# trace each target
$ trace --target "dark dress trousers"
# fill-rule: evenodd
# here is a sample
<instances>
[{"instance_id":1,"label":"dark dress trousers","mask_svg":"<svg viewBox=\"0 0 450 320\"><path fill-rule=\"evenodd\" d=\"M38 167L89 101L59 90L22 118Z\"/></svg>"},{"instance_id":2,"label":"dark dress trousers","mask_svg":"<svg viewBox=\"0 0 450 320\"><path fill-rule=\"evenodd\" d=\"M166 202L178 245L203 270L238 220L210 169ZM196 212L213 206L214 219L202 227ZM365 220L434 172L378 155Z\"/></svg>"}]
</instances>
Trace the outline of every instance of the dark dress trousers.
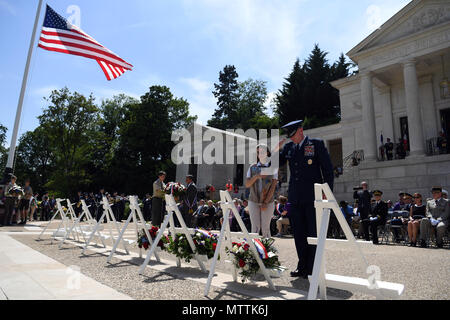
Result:
<instances>
[{"instance_id":1,"label":"dark dress trousers","mask_svg":"<svg viewBox=\"0 0 450 320\"><path fill-rule=\"evenodd\" d=\"M386 202L380 201L378 204L376 203L373 204L370 216L366 219L362 220L363 225L364 229L365 239L366 241L370 241L369 234L369 227L372 234L374 244L378 244L378 226L383 226L386 222L388 211L388 206ZM370 218L376 218L371 220Z\"/></svg>"},{"instance_id":2,"label":"dark dress trousers","mask_svg":"<svg viewBox=\"0 0 450 320\"><path fill-rule=\"evenodd\" d=\"M181 213L182 213L183 218L187 226L187 227L192 228L193 226L193 215L197 209L197 189L196 184L192 182L187 188L186 193L183 200Z\"/></svg>"},{"instance_id":3,"label":"dark dress trousers","mask_svg":"<svg viewBox=\"0 0 450 320\"><path fill-rule=\"evenodd\" d=\"M371 202L372 194L370 191L366 190L361 190L359 191L355 191L354 194L354 199L358 200L358 211L360 215L361 220L367 219L369 216L371 212Z\"/></svg>"},{"instance_id":4,"label":"dark dress trousers","mask_svg":"<svg viewBox=\"0 0 450 320\"><path fill-rule=\"evenodd\" d=\"M286 144L280 154L280 167L285 165L288 161L291 174L289 185L288 197L290 204L289 216L292 226L298 258L298 269L307 272L310 276L313 270L316 246L307 244L307 237L317 237L316 216L314 205L315 198L314 191L314 185L317 183L322 184L327 182L332 190L333 188L334 179L332 163L328 152L323 141L319 139L312 139L305 137L304 143L300 147L292 142Z\"/></svg>"}]
</instances>

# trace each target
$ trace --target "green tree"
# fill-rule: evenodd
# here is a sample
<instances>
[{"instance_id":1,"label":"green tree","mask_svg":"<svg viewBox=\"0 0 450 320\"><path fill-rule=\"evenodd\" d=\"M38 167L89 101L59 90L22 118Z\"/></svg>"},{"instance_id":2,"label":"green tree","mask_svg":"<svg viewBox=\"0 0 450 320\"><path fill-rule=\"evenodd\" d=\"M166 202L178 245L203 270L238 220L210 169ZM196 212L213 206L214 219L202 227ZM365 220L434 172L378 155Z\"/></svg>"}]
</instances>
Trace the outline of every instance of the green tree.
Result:
<instances>
[{"instance_id":1,"label":"green tree","mask_svg":"<svg viewBox=\"0 0 450 320\"><path fill-rule=\"evenodd\" d=\"M219 75L219 83L214 84L215 88L213 92L214 95L217 100L217 108L214 113L212 119L208 121L208 125L223 130L235 128L239 122L238 110L239 96L239 84L237 80L238 76L236 69L233 65L226 65Z\"/></svg>"},{"instance_id":2,"label":"green tree","mask_svg":"<svg viewBox=\"0 0 450 320\"><path fill-rule=\"evenodd\" d=\"M58 91L56 90L51 93L50 97L46 99L50 104L39 117L40 125L48 136L52 150L56 166L46 187L54 191L58 191L64 196L68 196L76 191L89 185L92 181L92 177L85 171L85 165L91 160L85 155L89 154L92 147L89 143L90 137L95 130L98 119L98 109L94 102L94 96L86 97L76 92L71 93L68 88L64 88Z\"/></svg>"},{"instance_id":3,"label":"green tree","mask_svg":"<svg viewBox=\"0 0 450 320\"><path fill-rule=\"evenodd\" d=\"M282 124L298 119L305 119L305 129L328 125L339 122L340 118L340 105L339 92L331 86L330 82L348 76L350 71L351 64L346 62L345 56L342 53L340 57L331 67L326 57L328 53L321 50L316 43L311 53L302 67L299 60L297 60L291 73L284 84L282 89L278 93L276 99L276 111Z\"/></svg>"},{"instance_id":4,"label":"green tree","mask_svg":"<svg viewBox=\"0 0 450 320\"><path fill-rule=\"evenodd\" d=\"M236 125L236 128L240 128L246 130L250 128L254 128L255 120L265 116L266 107L264 105L267 99L267 91L266 82L259 80L249 79L239 84L239 91L238 89L239 99L237 111L237 115L240 122Z\"/></svg>"},{"instance_id":5,"label":"green tree","mask_svg":"<svg viewBox=\"0 0 450 320\"><path fill-rule=\"evenodd\" d=\"M306 83L306 65L301 66L298 58L295 63L292 71L288 77L286 78L282 88L275 97L276 108L276 112L278 115L281 124L285 124L296 119L301 119L305 118L307 110L303 107L303 99Z\"/></svg>"},{"instance_id":6,"label":"green tree","mask_svg":"<svg viewBox=\"0 0 450 320\"><path fill-rule=\"evenodd\" d=\"M112 166L118 150L120 138L120 127L125 118L128 106L133 104L138 104L140 100L121 94L108 99L103 100L99 110L99 118L96 124L96 129L91 133L89 143L92 147L88 156L90 161L87 165L86 169L89 174L95 178L89 188L91 190L97 190L102 187L110 189L115 189L114 172Z\"/></svg>"},{"instance_id":7,"label":"green tree","mask_svg":"<svg viewBox=\"0 0 450 320\"><path fill-rule=\"evenodd\" d=\"M45 190L45 186L51 177L52 173L55 168L54 159L51 146L50 139L44 128L39 126L33 131L29 131L23 134L19 140L19 144L17 149L15 171L16 175L20 178L23 184L25 178L30 178L34 191L41 193Z\"/></svg>"},{"instance_id":8,"label":"green tree","mask_svg":"<svg viewBox=\"0 0 450 320\"><path fill-rule=\"evenodd\" d=\"M162 86L152 86L147 94L141 97L141 102L136 104L128 104L124 119L121 123L119 132L120 136L118 149L113 162L115 184L128 193L143 194L152 190L152 184L156 179L158 171L162 170L167 171L169 180L175 178L175 167L171 160L171 154L174 144L171 140L172 132L176 129L187 127L197 119L189 115L189 105L187 101L181 98L175 98L168 87Z\"/></svg>"}]
</instances>

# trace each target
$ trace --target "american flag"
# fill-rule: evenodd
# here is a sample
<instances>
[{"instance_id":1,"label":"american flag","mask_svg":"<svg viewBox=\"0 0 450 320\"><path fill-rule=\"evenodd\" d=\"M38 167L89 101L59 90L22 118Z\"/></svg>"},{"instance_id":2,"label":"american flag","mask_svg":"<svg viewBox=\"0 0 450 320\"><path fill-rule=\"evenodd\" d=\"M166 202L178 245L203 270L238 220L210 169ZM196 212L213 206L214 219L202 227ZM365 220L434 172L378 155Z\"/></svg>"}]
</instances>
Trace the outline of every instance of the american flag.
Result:
<instances>
[{"instance_id":1,"label":"american flag","mask_svg":"<svg viewBox=\"0 0 450 320\"><path fill-rule=\"evenodd\" d=\"M103 46L79 28L73 25L67 21L47 5L45 18L38 46L45 50L81 56L87 58L96 60L102 69L108 81L120 77L127 70L131 71L133 66Z\"/></svg>"}]
</instances>

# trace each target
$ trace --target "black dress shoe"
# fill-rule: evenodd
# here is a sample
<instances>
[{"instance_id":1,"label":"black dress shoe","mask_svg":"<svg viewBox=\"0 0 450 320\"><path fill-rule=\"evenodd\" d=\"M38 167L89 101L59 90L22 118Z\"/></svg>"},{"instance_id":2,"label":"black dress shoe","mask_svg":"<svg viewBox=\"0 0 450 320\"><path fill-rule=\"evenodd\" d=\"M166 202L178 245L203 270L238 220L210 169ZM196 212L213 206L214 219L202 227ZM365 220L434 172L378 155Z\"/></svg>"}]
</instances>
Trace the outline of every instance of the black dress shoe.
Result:
<instances>
[{"instance_id":1,"label":"black dress shoe","mask_svg":"<svg viewBox=\"0 0 450 320\"><path fill-rule=\"evenodd\" d=\"M426 242L423 240L422 239L420 244L422 248L426 248L427 246Z\"/></svg>"},{"instance_id":2,"label":"black dress shoe","mask_svg":"<svg viewBox=\"0 0 450 320\"><path fill-rule=\"evenodd\" d=\"M308 273L306 271L297 269L297 270L294 271L290 273L291 277L300 277L306 279L308 278Z\"/></svg>"}]
</instances>

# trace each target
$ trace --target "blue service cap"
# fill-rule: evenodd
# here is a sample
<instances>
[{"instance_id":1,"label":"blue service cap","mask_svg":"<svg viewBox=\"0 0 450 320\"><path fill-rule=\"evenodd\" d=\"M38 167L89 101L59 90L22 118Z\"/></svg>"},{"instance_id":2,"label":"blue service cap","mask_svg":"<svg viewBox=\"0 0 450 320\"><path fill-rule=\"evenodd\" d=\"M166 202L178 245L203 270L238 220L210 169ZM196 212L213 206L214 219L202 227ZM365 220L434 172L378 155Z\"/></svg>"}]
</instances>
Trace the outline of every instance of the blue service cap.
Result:
<instances>
[{"instance_id":1,"label":"blue service cap","mask_svg":"<svg viewBox=\"0 0 450 320\"><path fill-rule=\"evenodd\" d=\"M294 136L298 129L302 127L303 125L303 120L296 120L298 121L294 121L282 127L282 129L285 129L289 138L291 138L293 136Z\"/></svg>"}]
</instances>

